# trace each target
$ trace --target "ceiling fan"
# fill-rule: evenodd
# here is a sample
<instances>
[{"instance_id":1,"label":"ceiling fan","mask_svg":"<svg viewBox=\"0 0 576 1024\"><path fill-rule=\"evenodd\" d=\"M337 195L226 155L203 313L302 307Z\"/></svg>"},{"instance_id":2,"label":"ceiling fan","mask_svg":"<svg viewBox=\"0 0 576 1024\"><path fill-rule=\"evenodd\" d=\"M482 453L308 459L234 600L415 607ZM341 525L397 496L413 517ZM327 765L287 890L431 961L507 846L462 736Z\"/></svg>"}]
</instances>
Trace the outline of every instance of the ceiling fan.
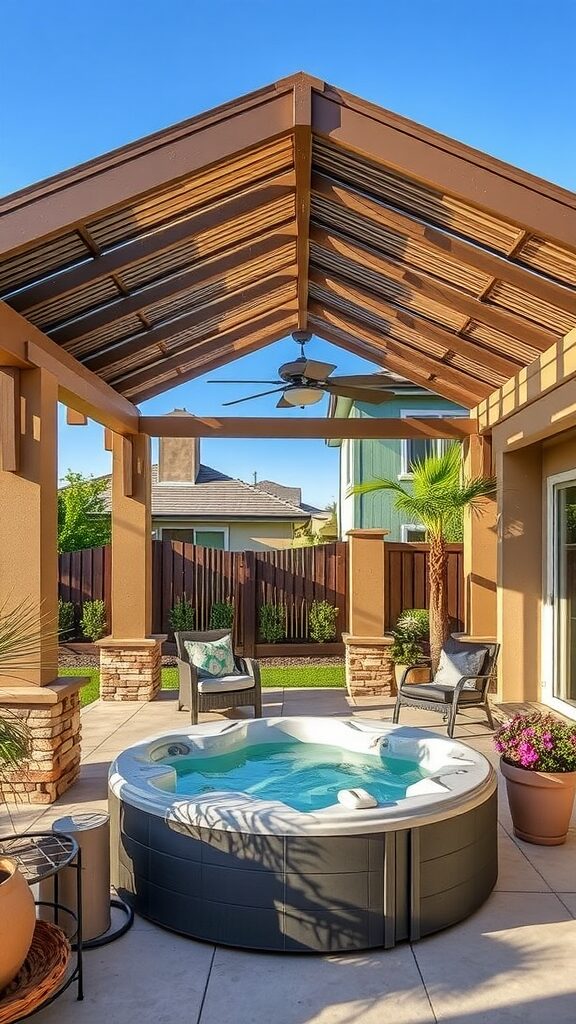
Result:
<instances>
[{"instance_id":1,"label":"ceiling fan","mask_svg":"<svg viewBox=\"0 0 576 1024\"><path fill-rule=\"evenodd\" d=\"M276 408L304 407L319 402L325 393L373 404L380 404L395 397L388 389L392 381L381 376L382 381L386 380L387 387L380 383L376 374L331 376L336 367L335 365L309 359L305 356L304 347L311 337L310 332L298 331L291 335L300 347L300 356L293 361L285 363L278 370L279 380L214 380L207 383L232 384L264 384L279 385L270 390L223 403L226 407L273 394L281 394Z\"/></svg>"}]
</instances>

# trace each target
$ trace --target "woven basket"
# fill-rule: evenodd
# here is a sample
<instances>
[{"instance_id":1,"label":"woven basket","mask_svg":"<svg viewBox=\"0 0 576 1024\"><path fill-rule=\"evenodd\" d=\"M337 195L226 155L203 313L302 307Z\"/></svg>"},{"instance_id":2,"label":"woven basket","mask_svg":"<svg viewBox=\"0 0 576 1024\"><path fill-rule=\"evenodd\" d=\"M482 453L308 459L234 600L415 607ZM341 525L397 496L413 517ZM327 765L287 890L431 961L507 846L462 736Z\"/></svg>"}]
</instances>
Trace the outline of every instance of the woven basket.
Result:
<instances>
[{"instance_id":1,"label":"woven basket","mask_svg":"<svg viewBox=\"0 0 576 1024\"><path fill-rule=\"evenodd\" d=\"M70 943L61 929L50 923L37 920L32 943L26 959L17 976L0 995L0 1024L11 1024L29 1014L55 993L64 980L71 953Z\"/></svg>"}]
</instances>

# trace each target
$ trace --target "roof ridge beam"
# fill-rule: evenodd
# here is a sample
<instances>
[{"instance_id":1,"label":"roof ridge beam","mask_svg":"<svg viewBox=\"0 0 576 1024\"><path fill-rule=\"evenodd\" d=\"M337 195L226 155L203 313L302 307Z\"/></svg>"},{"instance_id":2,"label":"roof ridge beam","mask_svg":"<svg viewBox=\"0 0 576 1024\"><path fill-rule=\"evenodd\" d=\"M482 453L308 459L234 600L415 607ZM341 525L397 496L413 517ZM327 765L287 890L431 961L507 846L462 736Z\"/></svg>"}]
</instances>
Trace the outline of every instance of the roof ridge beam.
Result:
<instances>
[{"instance_id":1,"label":"roof ridge beam","mask_svg":"<svg viewBox=\"0 0 576 1024\"><path fill-rule=\"evenodd\" d=\"M506 282L570 313L576 312L576 290L556 282L516 263L417 218L365 195L354 188L318 172L312 172L312 192L332 203L339 205L374 223L377 227L390 229L424 244L444 255L448 255L474 269Z\"/></svg>"},{"instance_id":2,"label":"roof ridge beam","mask_svg":"<svg viewBox=\"0 0 576 1024\"><path fill-rule=\"evenodd\" d=\"M438 280L434 276L388 256L383 256L371 247L348 237L344 232L313 226L310 239L324 250L328 248L360 264L360 270L363 264L383 277L405 285L411 290L459 312L471 318L525 343L542 352L557 340L555 335L511 313L490 305L452 285Z\"/></svg>"},{"instance_id":3,"label":"roof ridge beam","mask_svg":"<svg viewBox=\"0 0 576 1024\"><path fill-rule=\"evenodd\" d=\"M298 76L294 82L293 102L294 106L294 155L296 187L297 255L298 277L298 331L307 331L308 299L309 245L311 196L312 150L312 84L303 76Z\"/></svg>"}]
</instances>

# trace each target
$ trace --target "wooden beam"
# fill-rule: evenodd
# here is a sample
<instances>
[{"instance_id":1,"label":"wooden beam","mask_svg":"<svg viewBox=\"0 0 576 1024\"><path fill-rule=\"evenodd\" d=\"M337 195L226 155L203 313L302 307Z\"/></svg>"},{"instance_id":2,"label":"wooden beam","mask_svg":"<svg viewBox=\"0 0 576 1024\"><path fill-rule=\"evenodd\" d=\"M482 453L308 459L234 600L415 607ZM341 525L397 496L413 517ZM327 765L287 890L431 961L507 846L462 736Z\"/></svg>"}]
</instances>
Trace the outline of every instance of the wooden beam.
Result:
<instances>
[{"instance_id":1,"label":"wooden beam","mask_svg":"<svg viewBox=\"0 0 576 1024\"><path fill-rule=\"evenodd\" d=\"M47 337L38 329L4 303L0 301L0 365L12 364L24 369L35 365L47 370L57 379L59 400L67 406L120 433L134 433L138 431L138 412L132 403L120 395L108 385Z\"/></svg>"},{"instance_id":2,"label":"wooden beam","mask_svg":"<svg viewBox=\"0 0 576 1024\"><path fill-rule=\"evenodd\" d=\"M344 438L447 438L459 441L478 431L476 420L456 417L428 418L424 417L359 419L307 418L195 417L165 416L141 416L141 426L150 436L159 437L248 438L300 438L321 439Z\"/></svg>"},{"instance_id":3,"label":"wooden beam","mask_svg":"<svg viewBox=\"0 0 576 1024\"><path fill-rule=\"evenodd\" d=\"M226 292L227 275L254 262L258 270L258 260L292 244L283 259L278 261L277 271L288 265L295 265L295 226L293 222L280 230L271 232L227 251L218 257L196 263L189 269L176 271L136 289L126 296L109 301L88 313L80 314L73 320L50 330L50 336L60 344L74 343L92 332L128 315L137 313L163 300L179 296L184 297L187 292L221 281Z\"/></svg>"},{"instance_id":4,"label":"wooden beam","mask_svg":"<svg viewBox=\"0 0 576 1024\"><path fill-rule=\"evenodd\" d=\"M70 426L85 426L88 421L86 415L68 407L66 410L66 423Z\"/></svg>"},{"instance_id":5,"label":"wooden beam","mask_svg":"<svg viewBox=\"0 0 576 1024\"><path fill-rule=\"evenodd\" d=\"M312 271L310 278L312 282L333 295L339 296L357 306L359 315L366 309L385 321L399 324L415 333L413 343L418 350L429 340L434 346L443 348L443 361L450 365L451 354L459 354L480 366L485 365L506 380L518 370L518 364L497 356L490 361L479 358L478 347L476 343L433 323L416 313L397 306L378 296L373 292L353 284L349 284L335 275ZM488 392L495 386L470 371L458 370L470 378L472 388L479 384L485 384Z\"/></svg>"},{"instance_id":6,"label":"wooden beam","mask_svg":"<svg viewBox=\"0 0 576 1024\"><path fill-rule=\"evenodd\" d=\"M573 195L567 191L399 116L338 92L313 93L313 130L332 144L350 150L388 169L429 186L437 192L445 192L522 228L572 248L576 237L576 206Z\"/></svg>"},{"instance_id":7,"label":"wooden beam","mask_svg":"<svg viewBox=\"0 0 576 1024\"><path fill-rule=\"evenodd\" d=\"M13 367L0 367L0 470L8 472L18 472L19 466L20 426L20 371Z\"/></svg>"},{"instance_id":8,"label":"wooden beam","mask_svg":"<svg viewBox=\"0 0 576 1024\"><path fill-rule=\"evenodd\" d=\"M233 313L237 307L244 307L261 300L260 305L265 304L267 297L281 289L296 291L296 269L286 270L261 279L248 287L242 287L216 299L199 305L176 319L168 319L147 330L100 349L96 354L86 356L85 364L93 371L109 370L126 358L135 354L142 355L148 350L156 348L159 342L165 341L175 335L225 314ZM160 353L152 351L154 357Z\"/></svg>"},{"instance_id":9,"label":"wooden beam","mask_svg":"<svg viewBox=\"0 0 576 1024\"><path fill-rule=\"evenodd\" d=\"M446 231L428 224L410 215L388 207L324 176L313 173L312 180L313 194L312 198L314 219L314 195L355 214L379 228L389 229L420 242L440 254L454 259L494 278L504 281L557 307L571 313L576 312L576 293L573 289L556 283L507 259L452 235Z\"/></svg>"},{"instance_id":10,"label":"wooden beam","mask_svg":"<svg viewBox=\"0 0 576 1024\"><path fill-rule=\"evenodd\" d=\"M285 335L277 333L283 330L289 333L294 329L296 304L296 299L256 317L251 317L241 324L221 333L215 332L206 334L201 338L187 344L180 349L146 367L127 373L114 383L122 392L139 392L141 387L171 371L180 372L195 369L198 376L260 348ZM260 343L254 347L256 339Z\"/></svg>"},{"instance_id":11,"label":"wooden beam","mask_svg":"<svg viewBox=\"0 0 576 1024\"><path fill-rule=\"evenodd\" d=\"M53 236L129 203L133 199L185 178L205 168L293 131L292 88L282 92L276 89L258 93L144 139L8 197L0 203L0 253L6 254Z\"/></svg>"},{"instance_id":12,"label":"wooden beam","mask_svg":"<svg viewBox=\"0 0 576 1024\"><path fill-rule=\"evenodd\" d=\"M365 268L372 270L387 280L391 280L406 286L405 290L408 295L419 294L522 342L540 351L544 351L557 340L557 336L543 328L530 324L527 320L473 297L460 289L440 281L436 278L388 256L383 256L370 247L316 226L312 231L310 240L332 256L341 256L355 263L360 273ZM483 358L493 355L493 351L478 346Z\"/></svg>"},{"instance_id":13,"label":"wooden beam","mask_svg":"<svg viewBox=\"0 0 576 1024\"><path fill-rule=\"evenodd\" d=\"M104 447L105 451L113 452L113 431L105 427L104 430Z\"/></svg>"},{"instance_id":14,"label":"wooden beam","mask_svg":"<svg viewBox=\"0 0 576 1024\"><path fill-rule=\"evenodd\" d=\"M293 195L295 179L294 172L290 171L271 178L228 198L209 205L181 219L125 243L86 263L72 267L60 273L56 279L52 278L27 286L11 299L11 306L21 312L27 310L45 301L60 298L77 289L85 287L102 278L118 272L153 255L159 255L179 243L188 239L195 238L221 224L227 223L276 203L281 199Z\"/></svg>"},{"instance_id":15,"label":"wooden beam","mask_svg":"<svg viewBox=\"0 0 576 1024\"><path fill-rule=\"evenodd\" d=\"M307 331L308 305L308 279L311 188L312 148L312 90L310 82L302 77L294 86L294 156L296 180L297 258L298 272L298 331Z\"/></svg>"},{"instance_id":16,"label":"wooden beam","mask_svg":"<svg viewBox=\"0 0 576 1024\"><path fill-rule=\"evenodd\" d=\"M122 457L121 461L122 467L122 493L123 497L131 497L133 493L133 478L134 470L133 463L134 453L131 438L123 437L118 440L122 447Z\"/></svg>"},{"instance_id":17,"label":"wooden beam","mask_svg":"<svg viewBox=\"0 0 576 1024\"><path fill-rule=\"evenodd\" d=\"M321 337L350 351L355 351L353 345L358 343L367 344L380 353L379 365L400 375L410 381L437 393L467 409L471 409L477 403L468 386L456 383L445 377L446 364L426 356L416 359L417 352L408 345L388 344L394 340L358 322L350 316L321 303L312 303L311 314L322 324Z\"/></svg>"},{"instance_id":18,"label":"wooden beam","mask_svg":"<svg viewBox=\"0 0 576 1024\"><path fill-rule=\"evenodd\" d=\"M366 341L364 337L360 338L357 332L350 333L343 330L341 326L336 327L326 322L325 315L330 315L324 309L313 304L311 308L311 319L315 334L336 346L374 363L381 367L399 375L408 381L465 408L474 408L475 400L466 390L456 387L433 374L416 368L413 361L408 360Z\"/></svg>"}]
</instances>

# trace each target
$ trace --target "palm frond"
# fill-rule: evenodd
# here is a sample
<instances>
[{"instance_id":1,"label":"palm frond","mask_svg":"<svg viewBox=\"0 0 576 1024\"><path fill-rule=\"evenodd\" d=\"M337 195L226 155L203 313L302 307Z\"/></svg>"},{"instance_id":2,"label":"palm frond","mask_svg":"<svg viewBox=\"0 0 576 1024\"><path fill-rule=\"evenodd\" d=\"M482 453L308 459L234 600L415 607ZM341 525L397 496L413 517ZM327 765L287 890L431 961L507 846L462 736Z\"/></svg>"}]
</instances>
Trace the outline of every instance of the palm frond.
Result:
<instances>
[{"instance_id":1,"label":"palm frond","mask_svg":"<svg viewBox=\"0 0 576 1024\"><path fill-rule=\"evenodd\" d=\"M0 718L0 768L4 766L15 767L29 755L29 734L22 721L11 712L4 710Z\"/></svg>"},{"instance_id":2,"label":"palm frond","mask_svg":"<svg viewBox=\"0 0 576 1024\"><path fill-rule=\"evenodd\" d=\"M8 597L0 607L0 668L20 671L27 667L37 666L42 658L45 662L47 655L57 663L58 631L51 619L39 610L37 604L29 599L25 599L12 606Z\"/></svg>"},{"instance_id":3,"label":"palm frond","mask_svg":"<svg viewBox=\"0 0 576 1024\"><path fill-rule=\"evenodd\" d=\"M363 495L381 491L389 490L394 491L409 498L409 492L396 481L389 479L375 478L356 485L349 488L347 492L347 496L358 495Z\"/></svg>"}]
</instances>

